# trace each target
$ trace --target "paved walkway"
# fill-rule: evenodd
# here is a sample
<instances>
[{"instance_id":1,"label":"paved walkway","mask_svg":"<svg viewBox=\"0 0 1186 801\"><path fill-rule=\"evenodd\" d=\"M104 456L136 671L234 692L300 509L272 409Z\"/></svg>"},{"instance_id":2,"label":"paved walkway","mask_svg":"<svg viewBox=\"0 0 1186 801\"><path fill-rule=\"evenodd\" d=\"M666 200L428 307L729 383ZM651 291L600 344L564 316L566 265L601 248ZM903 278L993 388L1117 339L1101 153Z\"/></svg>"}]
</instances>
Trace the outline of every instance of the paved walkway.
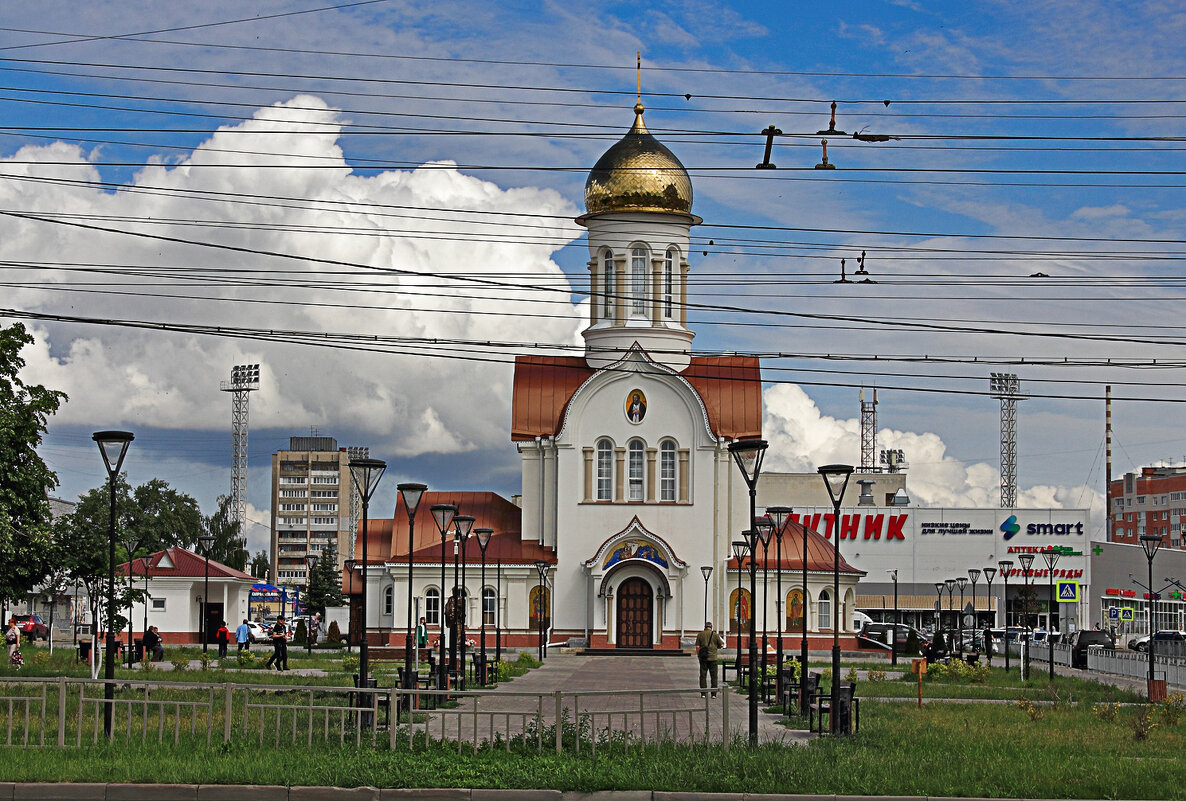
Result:
<instances>
[{"instance_id":1,"label":"paved walkway","mask_svg":"<svg viewBox=\"0 0 1186 801\"><path fill-rule=\"evenodd\" d=\"M547 727L555 724L559 700L562 720L587 720L590 731L601 738L628 736L640 740L704 741L706 730L710 741L720 742L726 725L729 736L748 737L748 698L726 687L715 696L702 697L698 687L698 663L694 658L672 657L574 655L558 653L550 655L542 667L514 680L466 697L456 709L428 712L425 723L416 727L429 733L470 742L488 740L498 733L515 736L530 728L537 715ZM804 743L810 735L774 723L780 717L759 712L758 733L759 742ZM542 747L554 747L554 740L543 742Z\"/></svg>"}]
</instances>

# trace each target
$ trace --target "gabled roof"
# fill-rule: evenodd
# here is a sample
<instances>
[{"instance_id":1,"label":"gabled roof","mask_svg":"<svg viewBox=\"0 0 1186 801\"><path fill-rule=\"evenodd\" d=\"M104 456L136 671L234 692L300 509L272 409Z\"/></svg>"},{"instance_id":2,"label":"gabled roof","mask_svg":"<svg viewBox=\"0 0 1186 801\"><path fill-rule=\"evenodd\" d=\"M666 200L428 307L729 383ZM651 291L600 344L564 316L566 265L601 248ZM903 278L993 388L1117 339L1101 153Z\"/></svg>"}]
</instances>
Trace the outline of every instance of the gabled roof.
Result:
<instances>
[{"instance_id":1,"label":"gabled roof","mask_svg":"<svg viewBox=\"0 0 1186 801\"><path fill-rule=\"evenodd\" d=\"M150 555L148 573L149 578L169 577L202 578L206 576L206 558L179 546L174 546ZM254 582L256 579L248 574L211 559L209 563L209 578L214 579L238 579ZM144 576L144 558L138 558L133 561L132 575L138 580ZM117 572L126 575L128 571L128 562L117 565Z\"/></svg>"},{"instance_id":2,"label":"gabled roof","mask_svg":"<svg viewBox=\"0 0 1186 801\"><path fill-rule=\"evenodd\" d=\"M735 439L761 437L762 414L760 362L757 357L741 356L693 357L689 366L680 375L687 380L703 400L714 436ZM512 403L511 441L528 441L538 436L552 437L558 434L569 402L576 391L595 371L580 357L522 356L516 358Z\"/></svg>"}]
</instances>

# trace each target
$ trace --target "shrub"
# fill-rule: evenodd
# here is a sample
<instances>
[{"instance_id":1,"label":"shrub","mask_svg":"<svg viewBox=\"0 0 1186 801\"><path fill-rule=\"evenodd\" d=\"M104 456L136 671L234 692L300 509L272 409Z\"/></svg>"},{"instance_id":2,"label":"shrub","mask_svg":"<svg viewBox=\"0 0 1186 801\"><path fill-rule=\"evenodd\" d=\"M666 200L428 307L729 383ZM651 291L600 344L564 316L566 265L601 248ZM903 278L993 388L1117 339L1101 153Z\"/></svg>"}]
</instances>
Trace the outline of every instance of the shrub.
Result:
<instances>
[{"instance_id":1,"label":"shrub","mask_svg":"<svg viewBox=\"0 0 1186 801\"><path fill-rule=\"evenodd\" d=\"M887 679L887 675L886 671L878 669L871 669L867 671L867 678L869 682L874 683L885 681Z\"/></svg>"},{"instance_id":2,"label":"shrub","mask_svg":"<svg viewBox=\"0 0 1186 801\"><path fill-rule=\"evenodd\" d=\"M189 662L188 658L181 657L171 660L174 672L183 672L187 670L189 666Z\"/></svg>"},{"instance_id":3,"label":"shrub","mask_svg":"<svg viewBox=\"0 0 1186 801\"><path fill-rule=\"evenodd\" d=\"M908 633L905 645L905 653L911 656L917 656L922 650L920 642L916 632L912 627Z\"/></svg>"},{"instance_id":4,"label":"shrub","mask_svg":"<svg viewBox=\"0 0 1186 801\"><path fill-rule=\"evenodd\" d=\"M343 671L349 673L357 673L359 669L360 663L359 657L352 655L347 655L342 658L341 666Z\"/></svg>"},{"instance_id":5,"label":"shrub","mask_svg":"<svg viewBox=\"0 0 1186 801\"><path fill-rule=\"evenodd\" d=\"M336 620L333 620L330 624L327 630L326 639L330 642L337 643L341 642L342 638L340 629Z\"/></svg>"},{"instance_id":6,"label":"shrub","mask_svg":"<svg viewBox=\"0 0 1186 801\"><path fill-rule=\"evenodd\" d=\"M857 682L858 676L857 671L855 666L851 666L849 670L844 677L847 682L854 684Z\"/></svg>"},{"instance_id":7,"label":"shrub","mask_svg":"<svg viewBox=\"0 0 1186 801\"><path fill-rule=\"evenodd\" d=\"M1138 742L1147 740L1151 730L1156 728L1155 715L1155 708L1151 705L1141 708L1130 722L1130 725L1133 731L1133 739Z\"/></svg>"},{"instance_id":8,"label":"shrub","mask_svg":"<svg viewBox=\"0 0 1186 801\"><path fill-rule=\"evenodd\" d=\"M1117 701L1112 703L1101 703L1093 705L1092 709L1093 713L1099 720L1107 722L1116 722L1119 716L1120 705Z\"/></svg>"},{"instance_id":9,"label":"shrub","mask_svg":"<svg viewBox=\"0 0 1186 801\"><path fill-rule=\"evenodd\" d=\"M1165 699L1159 703L1159 710L1162 723L1171 726L1177 726L1186 708L1186 695L1180 692L1174 692L1167 695Z\"/></svg>"},{"instance_id":10,"label":"shrub","mask_svg":"<svg viewBox=\"0 0 1186 801\"><path fill-rule=\"evenodd\" d=\"M1028 698L1022 697L1017 700L1017 706L1029 715L1031 721L1036 722L1042 719L1045 715L1045 709Z\"/></svg>"},{"instance_id":11,"label":"shrub","mask_svg":"<svg viewBox=\"0 0 1186 801\"><path fill-rule=\"evenodd\" d=\"M256 667L260 661L257 657L256 654L248 650L237 651L237 659L239 667L248 668Z\"/></svg>"},{"instance_id":12,"label":"shrub","mask_svg":"<svg viewBox=\"0 0 1186 801\"><path fill-rule=\"evenodd\" d=\"M298 646L305 646L308 636L305 621L300 619L297 624L293 639L293 645Z\"/></svg>"},{"instance_id":13,"label":"shrub","mask_svg":"<svg viewBox=\"0 0 1186 801\"><path fill-rule=\"evenodd\" d=\"M208 651L204 651L199 654L200 670L205 671L209 671L211 666L212 658Z\"/></svg>"}]
</instances>

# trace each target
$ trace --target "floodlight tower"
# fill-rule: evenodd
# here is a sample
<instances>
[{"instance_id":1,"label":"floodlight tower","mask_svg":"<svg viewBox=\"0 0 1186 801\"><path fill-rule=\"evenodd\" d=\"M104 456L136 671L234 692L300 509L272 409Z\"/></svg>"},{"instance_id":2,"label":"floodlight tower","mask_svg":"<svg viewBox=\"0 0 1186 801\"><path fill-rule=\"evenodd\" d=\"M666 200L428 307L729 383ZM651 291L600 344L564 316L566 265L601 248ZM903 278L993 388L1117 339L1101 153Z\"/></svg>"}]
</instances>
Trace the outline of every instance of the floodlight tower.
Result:
<instances>
[{"instance_id":1,"label":"floodlight tower","mask_svg":"<svg viewBox=\"0 0 1186 801\"><path fill-rule=\"evenodd\" d=\"M231 372L231 380L221 382L220 390L232 393L232 462L231 491L233 518L238 522L241 535L246 529L246 490L248 459L248 432L249 392L259 390L260 364L234 365Z\"/></svg>"},{"instance_id":2,"label":"floodlight tower","mask_svg":"<svg viewBox=\"0 0 1186 801\"><path fill-rule=\"evenodd\" d=\"M356 546L358 526L361 517L361 496L356 485L352 481L350 511L350 540L349 553L354 554ZM347 455L351 461L370 458L369 447L365 446L347 446Z\"/></svg>"},{"instance_id":3,"label":"floodlight tower","mask_svg":"<svg viewBox=\"0 0 1186 801\"><path fill-rule=\"evenodd\" d=\"M1000 464L1001 482L1000 501L1002 508L1015 508L1017 488L1016 483L1016 415L1017 403L1025 398L1020 395L1020 384L1017 374L990 373L990 390L993 397L1000 399Z\"/></svg>"},{"instance_id":4,"label":"floodlight tower","mask_svg":"<svg viewBox=\"0 0 1186 801\"><path fill-rule=\"evenodd\" d=\"M861 422L861 454L860 471L865 472L871 472L876 469L874 460L876 451L876 414L877 398L876 389L872 389L872 401L866 401L865 390L862 386L860 390Z\"/></svg>"}]
</instances>

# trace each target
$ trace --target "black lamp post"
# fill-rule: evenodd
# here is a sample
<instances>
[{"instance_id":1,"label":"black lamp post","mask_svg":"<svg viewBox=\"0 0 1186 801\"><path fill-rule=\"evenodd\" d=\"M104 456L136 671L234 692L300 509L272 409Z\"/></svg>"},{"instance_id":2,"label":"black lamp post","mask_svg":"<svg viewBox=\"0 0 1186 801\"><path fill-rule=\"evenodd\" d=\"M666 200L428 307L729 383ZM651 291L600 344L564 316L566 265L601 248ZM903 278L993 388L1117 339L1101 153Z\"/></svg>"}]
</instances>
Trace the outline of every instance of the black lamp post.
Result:
<instances>
[{"instance_id":1,"label":"black lamp post","mask_svg":"<svg viewBox=\"0 0 1186 801\"><path fill-rule=\"evenodd\" d=\"M343 560L343 566L349 578L348 587L348 592L351 597L353 596L353 575L357 560L351 558ZM350 636L353 632L348 629L347 638L347 651L349 654L352 637Z\"/></svg>"},{"instance_id":2,"label":"black lamp post","mask_svg":"<svg viewBox=\"0 0 1186 801\"><path fill-rule=\"evenodd\" d=\"M737 613L736 617L737 623L735 669L735 675L740 676L740 661L743 626L741 614L743 593L742 582L745 558L748 552L748 542L744 540L732 541L732 548L734 556L737 561L738 567Z\"/></svg>"},{"instance_id":3,"label":"black lamp post","mask_svg":"<svg viewBox=\"0 0 1186 801\"><path fill-rule=\"evenodd\" d=\"M382 460L367 458L351 459L349 465L354 483L362 502L362 521L363 525L361 570L362 576L362 594L360 607L362 636L360 645L359 688L369 687L369 656L367 608L368 582L368 546L369 504L386 469L386 463ZM359 704L369 704L369 698L359 694Z\"/></svg>"},{"instance_id":4,"label":"black lamp post","mask_svg":"<svg viewBox=\"0 0 1186 801\"><path fill-rule=\"evenodd\" d=\"M446 629L444 617L447 557L446 548L447 537L452 525L452 521L457 511L457 507L454 503L432 505L431 510L441 538L441 575L438 616L439 642L438 688L443 689L447 683L448 660L446 658Z\"/></svg>"},{"instance_id":5,"label":"black lamp post","mask_svg":"<svg viewBox=\"0 0 1186 801\"><path fill-rule=\"evenodd\" d=\"M774 506L766 508L766 513L774 525L774 534L776 542L776 600L777 628L776 655L776 692L777 700L781 701L783 694L782 680L783 657L783 643L782 638L785 613L784 608L785 599L782 594L781 583L782 566L781 555L781 542L785 525L793 511L790 507Z\"/></svg>"},{"instance_id":6,"label":"black lamp post","mask_svg":"<svg viewBox=\"0 0 1186 801\"><path fill-rule=\"evenodd\" d=\"M129 596L128 635L128 642L127 651L128 667L132 668L134 664L134 627L133 622L134 604ZM139 541L130 541L123 543L128 553L128 561L129 587L134 589L134 575L135 553L140 547ZM147 605L147 596L143 602Z\"/></svg>"},{"instance_id":7,"label":"black lamp post","mask_svg":"<svg viewBox=\"0 0 1186 801\"><path fill-rule=\"evenodd\" d=\"M546 658L546 649L545 618L549 605L545 597L546 587L546 576L548 568L548 562L537 559L534 563L539 578L536 609L537 613L539 658L541 662Z\"/></svg>"},{"instance_id":8,"label":"black lamp post","mask_svg":"<svg viewBox=\"0 0 1186 801\"><path fill-rule=\"evenodd\" d=\"M311 625L312 616L308 614L310 606L310 591L312 587L312 574L319 559L318 555L311 553L306 553L305 560L307 568L306 579L306 596L305 605L306 615L310 622L306 622L306 635L307 655L311 658L311 650L313 639Z\"/></svg>"},{"instance_id":9,"label":"black lamp post","mask_svg":"<svg viewBox=\"0 0 1186 801\"><path fill-rule=\"evenodd\" d=\"M209 566L210 552L215 538L211 535L203 535L198 538L199 548L205 558L204 575L204 593L200 611L200 634L204 653L208 653L209 630L209 617L207 613L209 605Z\"/></svg>"},{"instance_id":10,"label":"black lamp post","mask_svg":"<svg viewBox=\"0 0 1186 801\"><path fill-rule=\"evenodd\" d=\"M773 523L768 516L764 515L756 519L755 524L759 539L763 547L763 563L762 567L763 581L762 647L761 662L761 676L760 685L763 701L766 702L766 680L769 650L768 635L768 549L773 530Z\"/></svg>"},{"instance_id":11,"label":"black lamp post","mask_svg":"<svg viewBox=\"0 0 1186 801\"><path fill-rule=\"evenodd\" d=\"M832 529L834 534L833 596L833 631L830 728L833 734L840 733L839 725L840 661L839 630L840 626L839 559L841 524L840 506L849 480L854 469L852 465L836 464L819 467L818 471L822 476L832 502L834 512Z\"/></svg>"},{"instance_id":12,"label":"black lamp post","mask_svg":"<svg viewBox=\"0 0 1186 801\"><path fill-rule=\"evenodd\" d=\"M891 664L897 665L897 648L896 644L897 636L897 627L899 623L898 600L898 569L886 570L891 576L894 588L894 625L892 630L891 643Z\"/></svg>"},{"instance_id":13,"label":"black lamp post","mask_svg":"<svg viewBox=\"0 0 1186 801\"><path fill-rule=\"evenodd\" d=\"M129 445L134 439L134 433L121 431L102 431L94 433L92 438L96 442L103 457L108 476L109 500L108 584L108 595L105 646L106 652L104 698L104 734L110 738L112 734L114 691L114 675L116 644L114 624L116 610L115 601L116 484L118 476Z\"/></svg>"},{"instance_id":14,"label":"black lamp post","mask_svg":"<svg viewBox=\"0 0 1186 801\"><path fill-rule=\"evenodd\" d=\"M415 515L420 501L427 487L424 483L406 482L397 485L397 489L403 502L408 519L408 581L406 622L407 628L405 640L404 669L404 688L414 688L413 668L414 656L413 642L415 621L414 616L413 574L414 528Z\"/></svg>"},{"instance_id":15,"label":"black lamp post","mask_svg":"<svg viewBox=\"0 0 1186 801\"><path fill-rule=\"evenodd\" d=\"M1005 632L1004 637L1005 669L1008 674L1010 667L1009 640L1008 601L1008 579L1014 563L1012 560L999 560L998 564L1004 585L1005 612L1004 619L1004 626Z\"/></svg>"},{"instance_id":16,"label":"black lamp post","mask_svg":"<svg viewBox=\"0 0 1186 801\"><path fill-rule=\"evenodd\" d=\"M149 572L151 565L151 553L141 560L143 565L144 573L144 582L145 586L144 591L145 592L143 610L143 615L142 638L147 632L147 616L149 600Z\"/></svg>"},{"instance_id":17,"label":"black lamp post","mask_svg":"<svg viewBox=\"0 0 1186 801\"><path fill-rule=\"evenodd\" d=\"M756 552L757 542L755 533L756 503L756 487L760 474L762 463L768 444L765 440L754 439L752 440L736 440L730 443L728 448L743 477L748 489L749 495L748 537L750 550L750 594L751 600L756 597ZM749 742L752 748L757 746L758 694L756 680L757 659L756 646L755 616L751 613L750 617L749 672Z\"/></svg>"},{"instance_id":18,"label":"black lamp post","mask_svg":"<svg viewBox=\"0 0 1186 801\"><path fill-rule=\"evenodd\" d=\"M1153 690L1155 659L1155 604L1158 598L1153 589L1153 564L1154 558L1161 545L1162 541L1160 536L1149 534L1144 534L1139 537L1140 544L1146 555L1148 564L1149 620L1148 661L1148 683L1147 692L1149 700L1153 701Z\"/></svg>"},{"instance_id":19,"label":"black lamp post","mask_svg":"<svg viewBox=\"0 0 1186 801\"><path fill-rule=\"evenodd\" d=\"M455 515L453 521L454 525L455 555L455 582L454 586L456 633L456 652L458 659L455 667L460 687L464 691L465 679L465 644L468 600L466 594L466 546L476 518L469 515ZM458 582L457 565L460 564L460 586Z\"/></svg>"},{"instance_id":20,"label":"black lamp post","mask_svg":"<svg viewBox=\"0 0 1186 801\"><path fill-rule=\"evenodd\" d=\"M1035 556L1031 553L1018 555L1018 561L1021 566L1025 583L1025 595L1023 605L1024 624L1026 629L1026 634L1023 657L1023 675L1026 681L1030 678L1030 642L1032 638L1032 630L1029 620L1029 587L1032 574L1031 567Z\"/></svg>"},{"instance_id":21,"label":"black lamp post","mask_svg":"<svg viewBox=\"0 0 1186 801\"><path fill-rule=\"evenodd\" d=\"M949 602L949 613L951 613L953 608L953 595L956 583L955 579L949 578L944 581L946 587L948 592ZM950 634L948 634L947 640L950 651L951 639Z\"/></svg>"},{"instance_id":22,"label":"black lamp post","mask_svg":"<svg viewBox=\"0 0 1186 801\"><path fill-rule=\"evenodd\" d=\"M965 576L958 576L955 580L960 592L961 598L961 604L959 612L958 628L959 644L959 653L962 660L964 653L964 640L963 636L964 620L964 592L969 579Z\"/></svg>"},{"instance_id":23,"label":"black lamp post","mask_svg":"<svg viewBox=\"0 0 1186 801\"><path fill-rule=\"evenodd\" d=\"M977 642L979 623L978 614L976 604L976 586L981 574L979 569L974 568L967 570L972 587L972 615L973 619L971 637L973 642Z\"/></svg>"},{"instance_id":24,"label":"black lamp post","mask_svg":"<svg viewBox=\"0 0 1186 801\"><path fill-rule=\"evenodd\" d=\"M1047 632L1049 664L1049 681L1053 683L1055 674L1054 663L1053 616L1057 601L1054 590L1054 570L1061 552L1052 546L1042 551L1043 559L1047 565L1049 590L1049 598Z\"/></svg>"},{"instance_id":25,"label":"black lamp post","mask_svg":"<svg viewBox=\"0 0 1186 801\"><path fill-rule=\"evenodd\" d=\"M992 582L997 572L996 568L990 567L985 567L982 571L987 583L986 596L986 604L989 608L992 613ZM986 664L991 664L991 657L992 653L991 640L985 643L987 655L986 656ZM992 616L993 625L995 628L996 617L994 612ZM1006 648L1007 646L1007 637L1006 639Z\"/></svg>"},{"instance_id":26,"label":"black lamp post","mask_svg":"<svg viewBox=\"0 0 1186 801\"><path fill-rule=\"evenodd\" d=\"M495 647L495 659L496 663L501 662L501 558L496 563L496 587L495 610L496 643Z\"/></svg>"},{"instance_id":27,"label":"black lamp post","mask_svg":"<svg viewBox=\"0 0 1186 801\"><path fill-rule=\"evenodd\" d=\"M479 600L480 628L480 682L481 686L486 686L486 653L485 584L486 550L493 532L491 528L479 528L474 530L481 554L481 570Z\"/></svg>"},{"instance_id":28,"label":"black lamp post","mask_svg":"<svg viewBox=\"0 0 1186 801\"><path fill-rule=\"evenodd\" d=\"M704 617L705 621L708 621L708 615L707 600L709 589L709 581L713 570L713 566L703 566L700 568L705 582L704 605Z\"/></svg>"},{"instance_id":29,"label":"black lamp post","mask_svg":"<svg viewBox=\"0 0 1186 801\"><path fill-rule=\"evenodd\" d=\"M935 634L936 638L941 637L942 626L941 607L942 594L945 587L945 582L941 581L934 584L937 592L936 615L936 625Z\"/></svg>"}]
</instances>

